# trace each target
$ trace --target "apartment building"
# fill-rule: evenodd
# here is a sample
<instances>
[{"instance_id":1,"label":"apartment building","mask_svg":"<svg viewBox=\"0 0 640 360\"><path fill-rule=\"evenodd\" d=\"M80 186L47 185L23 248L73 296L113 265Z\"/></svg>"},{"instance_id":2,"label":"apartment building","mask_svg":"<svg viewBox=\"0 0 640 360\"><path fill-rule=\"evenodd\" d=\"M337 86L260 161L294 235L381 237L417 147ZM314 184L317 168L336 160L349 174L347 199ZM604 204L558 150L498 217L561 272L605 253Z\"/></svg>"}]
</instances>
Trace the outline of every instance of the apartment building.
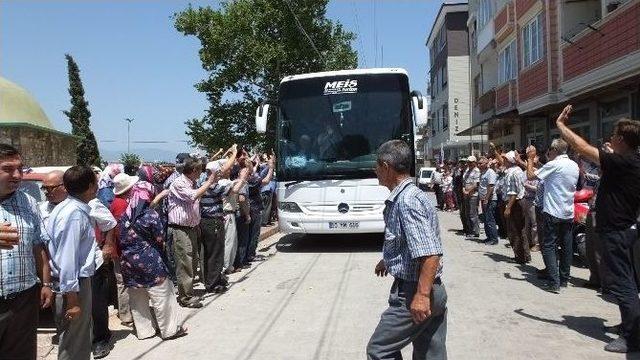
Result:
<instances>
[{"instance_id":1,"label":"apartment building","mask_svg":"<svg viewBox=\"0 0 640 360\"><path fill-rule=\"evenodd\" d=\"M472 111L472 126L458 135L487 134L490 141L509 149L518 148L531 144L544 148L558 135L554 120L567 102L575 105L569 126L586 139L595 144L602 142L610 136L614 122L621 117L640 117L640 0L471 0L469 6L469 25L471 51Z\"/></svg>"},{"instance_id":2,"label":"apartment building","mask_svg":"<svg viewBox=\"0 0 640 360\"><path fill-rule=\"evenodd\" d=\"M429 74L431 105L431 113L429 125L431 135L427 141L427 147L425 158L430 161L452 160L471 154L472 150L480 147L481 136L458 136L457 133L471 126L469 83L469 45L467 25L468 15L468 5L466 1L454 3L449 2L442 5L427 39L426 45L429 51L431 68Z\"/></svg>"}]
</instances>

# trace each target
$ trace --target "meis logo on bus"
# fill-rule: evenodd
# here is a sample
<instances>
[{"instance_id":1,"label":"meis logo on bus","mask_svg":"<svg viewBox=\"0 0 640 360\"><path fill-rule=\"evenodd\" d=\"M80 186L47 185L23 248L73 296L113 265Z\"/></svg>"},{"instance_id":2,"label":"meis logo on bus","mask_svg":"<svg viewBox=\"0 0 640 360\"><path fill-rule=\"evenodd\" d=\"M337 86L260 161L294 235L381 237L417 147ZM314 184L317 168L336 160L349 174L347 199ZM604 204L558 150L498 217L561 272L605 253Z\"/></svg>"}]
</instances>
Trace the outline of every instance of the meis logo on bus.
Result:
<instances>
[{"instance_id":1,"label":"meis logo on bus","mask_svg":"<svg viewBox=\"0 0 640 360\"><path fill-rule=\"evenodd\" d=\"M324 89L324 95L340 94L345 93L356 93L358 90L358 84L356 80L345 79L347 80L341 81L326 82Z\"/></svg>"}]
</instances>

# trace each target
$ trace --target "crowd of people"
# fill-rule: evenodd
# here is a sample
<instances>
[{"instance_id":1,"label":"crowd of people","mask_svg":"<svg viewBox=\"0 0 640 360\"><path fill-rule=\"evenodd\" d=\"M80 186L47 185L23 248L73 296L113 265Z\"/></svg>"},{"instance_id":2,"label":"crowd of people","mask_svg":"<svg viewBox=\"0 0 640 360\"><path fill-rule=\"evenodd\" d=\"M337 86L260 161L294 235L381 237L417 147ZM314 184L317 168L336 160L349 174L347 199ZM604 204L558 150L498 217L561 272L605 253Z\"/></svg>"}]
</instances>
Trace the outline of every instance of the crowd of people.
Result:
<instances>
[{"instance_id":1,"label":"crowd of people","mask_svg":"<svg viewBox=\"0 0 640 360\"><path fill-rule=\"evenodd\" d=\"M41 186L47 200L39 204L30 196L20 190L23 167L21 154L10 145L0 144L0 213L3 218L0 227L0 358L36 358L39 308L53 307L59 359L85 359L106 357L112 348L108 309L111 299L111 284L117 283L117 301L118 317L123 324L134 328L139 340L159 336L165 341L187 335L178 307L202 308L202 299L193 289L197 280L203 284L205 293L224 293L229 289L228 275L246 268L263 257L256 253L261 225L272 222L275 206L274 155L249 155L247 151L234 145L224 154L200 157L184 153L177 156L175 166L144 165L136 168L113 164L98 172L87 166L74 166L65 171L54 171L46 175Z\"/></svg>"},{"instance_id":2,"label":"crowd of people","mask_svg":"<svg viewBox=\"0 0 640 360\"><path fill-rule=\"evenodd\" d=\"M640 350L640 301L638 295L640 279L640 244L638 240L637 223L640 213L640 122L626 119L617 122L610 141L598 148L591 145L565 125L573 108L568 105L555 122L561 136L553 140L544 154L539 154L535 146L529 146L523 151L504 151L491 143L489 153L440 165L431 179L436 197L437 207L444 211L459 210L462 228L459 234L471 239L477 239L488 245L495 245L505 237L513 251L515 263L524 264L531 262L531 253L540 251L545 267L537 271L538 278L545 281L544 290L557 294L568 286L574 253L574 222L577 217L574 200L577 194L589 202L589 214L586 218L586 262L591 274L584 287L596 289L613 298L619 304L622 320L622 324L608 329L621 335L605 347L606 351L625 352ZM486 239L479 239L481 218Z\"/></svg>"}]
</instances>

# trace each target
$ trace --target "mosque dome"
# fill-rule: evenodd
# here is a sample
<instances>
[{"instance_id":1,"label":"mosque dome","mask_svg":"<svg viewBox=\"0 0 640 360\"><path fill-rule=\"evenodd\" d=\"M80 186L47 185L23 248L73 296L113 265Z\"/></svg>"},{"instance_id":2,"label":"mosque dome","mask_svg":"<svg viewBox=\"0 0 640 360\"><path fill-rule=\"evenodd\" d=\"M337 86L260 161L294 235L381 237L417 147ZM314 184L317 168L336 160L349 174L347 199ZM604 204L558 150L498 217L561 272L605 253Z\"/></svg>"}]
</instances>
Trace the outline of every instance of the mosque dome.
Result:
<instances>
[{"instance_id":1,"label":"mosque dome","mask_svg":"<svg viewBox=\"0 0 640 360\"><path fill-rule=\"evenodd\" d=\"M27 90L12 82L0 76L0 126L7 124L23 124L32 125L50 130L55 130L51 123L39 104Z\"/></svg>"}]
</instances>

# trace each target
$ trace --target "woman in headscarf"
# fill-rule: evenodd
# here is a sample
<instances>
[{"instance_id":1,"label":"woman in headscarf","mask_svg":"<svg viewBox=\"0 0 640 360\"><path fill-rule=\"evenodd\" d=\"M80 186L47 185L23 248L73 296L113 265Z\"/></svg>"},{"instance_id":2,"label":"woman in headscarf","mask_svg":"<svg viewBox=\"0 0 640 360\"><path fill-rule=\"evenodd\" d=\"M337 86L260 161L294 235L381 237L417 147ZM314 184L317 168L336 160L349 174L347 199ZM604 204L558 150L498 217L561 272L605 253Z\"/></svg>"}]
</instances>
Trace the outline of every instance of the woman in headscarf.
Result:
<instances>
[{"instance_id":1,"label":"woman in headscarf","mask_svg":"<svg viewBox=\"0 0 640 360\"><path fill-rule=\"evenodd\" d=\"M145 181L139 181L131 189L127 195L128 199L128 206L120 221L121 269L124 283L129 293L131 309L138 339L153 337L158 330L161 337L166 340L186 335L186 330L180 325L179 308L176 299L173 283L169 278L169 272L163 258L163 250L165 235L164 226L157 212L152 208L151 204L154 199L154 192L151 184ZM150 306L155 316L151 315Z\"/></svg>"}]
</instances>

